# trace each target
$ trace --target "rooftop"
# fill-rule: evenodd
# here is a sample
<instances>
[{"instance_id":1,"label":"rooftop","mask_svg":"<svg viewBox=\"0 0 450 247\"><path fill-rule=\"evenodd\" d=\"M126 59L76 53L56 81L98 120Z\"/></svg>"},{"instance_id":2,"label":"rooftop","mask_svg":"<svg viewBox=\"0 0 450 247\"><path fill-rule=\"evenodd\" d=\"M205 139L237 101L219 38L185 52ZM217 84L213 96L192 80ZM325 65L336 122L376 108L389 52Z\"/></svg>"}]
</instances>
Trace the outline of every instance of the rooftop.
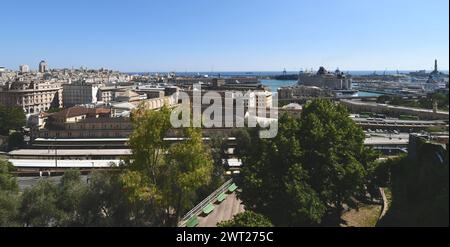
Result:
<instances>
[{"instance_id":1,"label":"rooftop","mask_svg":"<svg viewBox=\"0 0 450 247\"><path fill-rule=\"evenodd\" d=\"M90 156L113 155L118 155L116 156L125 155L131 155L131 149L58 149L55 154L55 149L20 149L18 150L10 151L8 154L11 156L55 156L56 154L59 156Z\"/></svg>"},{"instance_id":2,"label":"rooftop","mask_svg":"<svg viewBox=\"0 0 450 247\"><path fill-rule=\"evenodd\" d=\"M110 110L106 108L88 108L79 106L75 106L73 107L67 108L55 113L49 114L49 116L59 118L68 118L73 117L90 114L95 114L93 115L102 114L109 114Z\"/></svg>"},{"instance_id":3,"label":"rooftop","mask_svg":"<svg viewBox=\"0 0 450 247\"><path fill-rule=\"evenodd\" d=\"M118 164L121 160L58 160L56 165L55 160L50 160L28 159L8 159L15 167L29 167L27 168L36 167L49 168L53 167L64 168L81 168L83 167L88 168L93 167L98 168L103 167L101 168L111 167L111 162Z\"/></svg>"}]
</instances>

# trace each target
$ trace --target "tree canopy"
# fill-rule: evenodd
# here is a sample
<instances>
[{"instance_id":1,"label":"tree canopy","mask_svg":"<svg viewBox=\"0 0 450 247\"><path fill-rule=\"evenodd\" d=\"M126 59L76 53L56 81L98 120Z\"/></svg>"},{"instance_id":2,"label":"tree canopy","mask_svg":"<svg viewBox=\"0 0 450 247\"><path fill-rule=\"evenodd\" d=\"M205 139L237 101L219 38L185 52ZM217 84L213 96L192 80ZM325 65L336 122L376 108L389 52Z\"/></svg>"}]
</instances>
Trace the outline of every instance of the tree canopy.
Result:
<instances>
[{"instance_id":1,"label":"tree canopy","mask_svg":"<svg viewBox=\"0 0 450 247\"><path fill-rule=\"evenodd\" d=\"M363 145L364 137L363 131L348 117L348 113L344 107L325 100L315 100L305 106L300 119L296 119L285 114L280 117L278 135L272 139L259 139L257 128L242 130L237 133L237 154L242 159L244 166L241 172L241 177L238 182L242 190L237 192L247 208L268 217L276 225L281 226L304 225L315 225L320 224L327 213L340 211L344 203L352 204L351 198L361 196L367 183L367 170L371 163L375 160L376 156L371 150L367 150Z\"/></svg>"},{"instance_id":2,"label":"tree canopy","mask_svg":"<svg viewBox=\"0 0 450 247\"><path fill-rule=\"evenodd\" d=\"M159 220L163 225L176 225L182 213L189 209L198 199L198 191L211 182L213 169L213 162L210 152L203 143L200 128L187 128L183 129L186 140L169 146L163 139L170 127L170 112L166 107L158 111L137 111L133 119L134 130L129 142L133 150L132 161L128 165L129 170L122 177L122 181L127 189L127 196L131 201L151 203L153 207L152 211Z\"/></svg>"},{"instance_id":3,"label":"tree canopy","mask_svg":"<svg viewBox=\"0 0 450 247\"><path fill-rule=\"evenodd\" d=\"M23 147L25 145L24 136L21 132L14 132L10 134L8 138L8 150L14 150L14 149Z\"/></svg>"},{"instance_id":4,"label":"tree canopy","mask_svg":"<svg viewBox=\"0 0 450 247\"><path fill-rule=\"evenodd\" d=\"M385 216L378 222L378 226L449 226L449 173L448 150L439 145L424 142L418 145L415 157L411 154L392 159L386 160L383 165L386 169L390 179L386 181L384 185L390 187L392 194L392 202Z\"/></svg>"},{"instance_id":5,"label":"tree canopy","mask_svg":"<svg viewBox=\"0 0 450 247\"><path fill-rule=\"evenodd\" d=\"M26 123L26 119L25 114L22 108L14 106L7 106L0 104L0 135L8 135L10 130L20 130Z\"/></svg>"},{"instance_id":6,"label":"tree canopy","mask_svg":"<svg viewBox=\"0 0 450 247\"><path fill-rule=\"evenodd\" d=\"M13 170L12 164L0 158L0 226L16 226L18 223L18 218L19 200L19 196L18 191L19 189L16 178L9 173Z\"/></svg>"},{"instance_id":7,"label":"tree canopy","mask_svg":"<svg viewBox=\"0 0 450 247\"><path fill-rule=\"evenodd\" d=\"M251 211L245 211L245 212L235 215L231 220L225 221L220 222L217 226L220 227L271 227L273 226L269 219L266 217L260 214L255 213Z\"/></svg>"},{"instance_id":8,"label":"tree canopy","mask_svg":"<svg viewBox=\"0 0 450 247\"><path fill-rule=\"evenodd\" d=\"M56 205L58 194L57 186L50 181L46 180L40 180L37 185L36 185L31 188L26 188L23 194L20 210L20 216L23 223L27 226L58 226L59 221L61 216L61 211Z\"/></svg>"}]
</instances>

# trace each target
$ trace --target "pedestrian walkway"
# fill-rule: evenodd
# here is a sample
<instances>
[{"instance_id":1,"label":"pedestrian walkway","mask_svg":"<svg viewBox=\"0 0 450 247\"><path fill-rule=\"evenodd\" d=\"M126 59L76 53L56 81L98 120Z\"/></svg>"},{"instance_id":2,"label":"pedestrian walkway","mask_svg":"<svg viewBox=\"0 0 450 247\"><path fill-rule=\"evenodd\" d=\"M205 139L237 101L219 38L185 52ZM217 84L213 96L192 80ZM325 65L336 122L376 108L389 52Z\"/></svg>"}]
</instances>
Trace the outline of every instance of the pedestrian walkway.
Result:
<instances>
[{"instance_id":1,"label":"pedestrian walkway","mask_svg":"<svg viewBox=\"0 0 450 247\"><path fill-rule=\"evenodd\" d=\"M219 222L232 219L234 215L245 211L241 200L237 198L234 192L228 195L222 202L218 202L214 204L214 210L207 215L200 215L198 218L199 222L198 227L215 227Z\"/></svg>"}]
</instances>

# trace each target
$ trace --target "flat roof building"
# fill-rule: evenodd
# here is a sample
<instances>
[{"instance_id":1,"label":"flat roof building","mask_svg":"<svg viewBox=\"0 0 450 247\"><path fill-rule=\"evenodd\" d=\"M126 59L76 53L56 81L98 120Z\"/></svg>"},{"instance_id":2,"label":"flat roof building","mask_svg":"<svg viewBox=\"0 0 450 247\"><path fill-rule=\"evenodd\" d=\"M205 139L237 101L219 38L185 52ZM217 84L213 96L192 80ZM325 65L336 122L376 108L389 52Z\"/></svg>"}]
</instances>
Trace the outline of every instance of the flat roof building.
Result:
<instances>
[{"instance_id":1,"label":"flat roof building","mask_svg":"<svg viewBox=\"0 0 450 247\"><path fill-rule=\"evenodd\" d=\"M69 107L77 105L86 104L96 103L99 89L98 85L92 84L88 84L82 81L68 84L62 84L63 90L63 103L64 107Z\"/></svg>"}]
</instances>

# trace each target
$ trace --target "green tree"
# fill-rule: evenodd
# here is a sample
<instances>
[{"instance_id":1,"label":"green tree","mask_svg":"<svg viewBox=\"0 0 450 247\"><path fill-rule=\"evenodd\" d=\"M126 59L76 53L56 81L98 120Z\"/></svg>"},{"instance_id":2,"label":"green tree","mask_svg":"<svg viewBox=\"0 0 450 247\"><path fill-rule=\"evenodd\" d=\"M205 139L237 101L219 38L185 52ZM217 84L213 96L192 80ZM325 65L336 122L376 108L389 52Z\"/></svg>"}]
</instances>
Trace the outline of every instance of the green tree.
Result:
<instances>
[{"instance_id":1,"label":"green tree","mask_svg":"<svg viewBox=\"0 0 450 247\"><path fill-rule=\"evenodd\" d=\"M383 103L383 104L391 100L392 98L391 96L387 95L382 95L378 97L376 101L378 103Z\"/></svg>"},{"instance_id":2,"label":"green tree","mask_svg":"<svg viewBox=\"0 0 450 247\"><path fill-rule=\"evenodd\" d=\"M10 191L14 191L12 192L18 191L18 186L16 178L10 173L14 171L14 168L12 164L6 160L0 158L0 188L1 190Z\"/></svg>"},{"instance_id":3,"label":"green tree","mask_svg":"<svg viewBox=\"0 0 450 247\"><path fill-rule=\"evenodd\" d=\"M211 184L212 188L210 189L215 189L225 182L224 173L225 175L225 168L223 162L223 160L227 158L227 153L226 155L227 147L227 140L228 136L222 134L210 135L210 141L208 147L211 151L211 155L214 165Z\"/></svg>"},{"instance_id":4,"label":"green tree","mask_svg":"<svg viewBox=\"0 0 450 247\"><path fill-rule=\"evenodd\" d=\"M130 171L121 177L121 184L125 186L127 201L134 204L134 212L141 212L145 208L150 208L145 217L147 222L151 222L154 225L164 225L169 224L170 209L162 201L163 194L163 189L167 180L167 169L164 157L170 145L164 139L170 127L170 112L165 106L159 111L152 111L141 108L134 112L132 116L133 124L134 128L130 138L129 144L133 152L131 159L128 163L127 167ZM136 206L141 205L140 209Z\"/></svg>"},{"instance_id":5,"label":"green tree","mask_svg":"<svg viewBox=\"0 0 450 247\"><path fill-rule=\"evenodd\" d=\"M133 114L132 118L133 122L133 132L130 137L129 144L132 150L133 150L132 157L133 162L132 169L141 171L148 175L148 176L155 185L159 183L158 179L163 165L163 155L168 147L168 143L163 140L170 127L170 111L165 107L159 111L143 110L145 109L140 108Z\"/></svg>"},{"instance_id":6,"label":"green tree","mask_svg":"<svg viewBox=\"0 0 450 247\"><path fill-rule=\"evenodd\" d=\"M224 162L222 161L228 157L226 153L227 147L227 135L221 134L211 134L208 142L207 143L207 147L210 151L213 164L213 168L212 172L211 181L209 185L200 187L198 191L198 196L202 198L206 198L211 192L215 190L219 187L226 181L225 172L226 171Z\"/></svg>"},{"instance_id":7,"label":"green tree","mask_svg":"<svg viewBox=\"0 0 450 247\"><path fill-rule=\"evenodd\" d=\"M256 128L243 131L237 134L237 154L242 159L244 166L241 172L242 177L238 181L242 191L238 191L238 195L243 201L247 208L268 217L276 225L311 225L320 224L326 214L331 213L339 214L344 203L352 206L352 197L360 197L364 195L368 177L367 170L378 155L363 146L364 133L349 117L345 108L326 100L315 100L306 105L299 120L283 114L279 120L278 135L272 139L259 139Z\"/></svg>"},{"instance_id":8,"label":"green tree","mask_svg":"<svg viewBox=\"0 0 450 247\"><path fill-rule=\"evenodd\" d=\"M167 177L163 192L163 197L168 207L173 209L174 220L173 225L179 221L181 214L187 211L187 209L191 208L198 198L197 191L201 188L208 185L211 180L213 168L213 162L210 154L207 148L203 145L201 131L199 128L186 128L184 132L188 140L173 145L169 148L166 160L166 165Z\"/></svg>"},{"instance_id":9,"label":"green tree","mask_svg":"<svg viewBox=\"0 0 450 247\"><path fill-rule=\"evenodd\" d=\"M49 180L41 180L34 187L25 189L22 200L20 210L20 215L23 222L25 226L58 226L59 221L61 217L62 212L58 209L57 204L58 191L56 186Z\"/></svg>"},{"instance_id":10,"label":"green tree","mask_svg":"<svg viewBox=\"0 0 450 247\"><path fill-rule=\"evenodd\" d=\"M210 154L203 144L199 130L190 128L183 130L187 140L170 146L164 139L170 127L170 112L166 107L158 111L148 111L140 109L133 114L134 130L130 138L130 143L133 153L127 167L128 171L121 176L121 183L126 190L125 196L128 202L134 205L132 210L136 213L143 214L149 224L155 225L176 225L179 216L198 199L198 191L200 187L205 186L211 181L212 161Z\"/></svg>"},{"instance_id":11,"label":"green tree","mask_svg":"<svg viewBox=\"0 0 450 247\"><path fill-rule=\"evenodd\" d=\"M247 209L265 215L276 225L280 226L307 225L319 223L325 211L325 206L319 199L318 195L307 183L308 175L301 163L302 152L300 147L300 143L298 139L299 121L285 114L280 117L279 122L278 133L276 137L272 139L260 139L257 128L245 130L240 130L236 133L237 141L236 153L241 158L244 165L241 171L241 176L237 182L242 190L238 191L238 195L243 201Z\"/></svg>"},{"instance_id":12,"label":"green tree","mask_svg":"<svg viewBox=\"0 0 450 247\"><path fill-rule=\"evenodd\" d=\"M61 217L59 225L71 226L69 225L78 225L80 216L79 212L81 201L87 192L87 186L81 180L81 174L79 170L67 170L62 177L58 187L58 192L56 204L57 208L62 211Z\"/></svg>"},{"instance_id":13,"label":"green tree","mask_svg":"<svg viewBox=\"0 0 450 247\"><path fill-rule=\"evenodd\" d=\"M11 150L25 146L25 143L23 134L19 132L14 132L10 134L8 138L8 150Z\"/></svg>"},{"instance_id":14,"label":"green tree","mask_svg":"<svg viewBox=\"0 0 450 247\"><path fill-rule=\"evenodd\" d=\"M136 173L129 170L120 171L119 169L114 171L96 171L92 172L89 178L88 191L82 198L79 211L80 219L80 225L91 226L133 226L154 225L149 216L154 212L149 201L134 201L136 193L133 191L136 183L141 187L142 181L130 175Z\"/></svg>"},{"instance_id":15,"label":"green tree","mask_svg":"<svg viewBox=\"0 0 450 247\"><path fill-rule=\"evenodd\" d=\"M449 110L449 95L447 94L437 92L435 93L430 93L425 97L418 99L405 99L401 97L395 96L387 96L385 95L378 97L377 102L380 103L388 103L394 105L406 106L411 107L430 109L432 109L435 101L437 104L439 109L444 110Z\"/></svg>"},{"instance_id":16,"label":"green tree","mask_svg":"<svg viewBox=\"0 0 450 247\"><path fill-rule=\"evenodd\" d=\"M89 177L88 190L81 200L79 211L80 217L79 221L80 225L89 226L120 226L127 225L128 221L124 215L122 208L123 208L123 192L118 183L118 175L113 172L99 171L93 171Z\"/></svg>"},{"instance_id":17,"label":"green tree","mask_svg":"<svg viewBox=\"0 0 450 247\"><path fill-rule=\"evenodd\" d=\"M378 224L380 226L449 226L449 173L448 150L439 145L425 142L417 145L416 155L403 156L383 162L388 168L390 179L388 185L391 189L392 193L392 202L386 214Z\"/></svg>"},{"instance_id":18,"label":"green tree","mask_svg":"<svg viewBox=\"0 0 450 247\"><path fill-rule=\"evenodd\" d=\"M14 226L18 225L18 211L20 200L19 202L18 187L17 181L15 177L10 174L13 169L12 165L8 162L6 160L0 159L0 226Z\"/></svg>"},{"instance_id":19,"label":"green tree","mask_svg":"<svg viewBox=\"0 0 450 247\"><path fill-rule=\"evenodd\" d=\"M148 225L159 225L160 223L162 213L160 209L162 204L161 199L161 195L154 184L152 184L144 174L138 171L128 170L119 175L118 179L124 198L124 209L126 209L127 219L129 225L137 226Z\"/></svg>"},{"instance_id":20,"label":"green tree","mask_svg":"<svg viewBox=\"0 0 450 247\"><path fill-rule=\"evenodd\" d=\"M8 135L10 130L20 130L26 123L26 118L23 109L19 107L13 106L5 106L0 104L0 135Z\"/></svg>"},{"instance_id":21,"label":"green tree","mask_svg":"<svg viewBox=\"0 0 450 247\"><path fill-rule=\"evenodd\" d=\"M365 136L361 128L355 124L353 120L348 117L348 113L344 106L325 100L315 100L306 106L303 111L300 121L301 127L299 133L299 138L301 147L304 153L302 158L304 167L308 172L310 185L318 193L321 200L326 205L328 210L334 209L337 213L341 211L341 206L345 203L352 204L350 199L354 196L360 196L365 193L364 189L367 175L366 170L369 164L375 160L376 156L364 147L364 140Z\"/></svg>"},{"instance_id":22,"label":"green tree","mask_svg":"<svg viewBox=\"0 0 450 247\"><path fill-rule=\"evenodd\" d=\"M273 226L269 219L266 217L260 214L255 213L251 211L245 211L245 212L237 214L231 220L225 221L220 222L217 226L220 227L271 227Z\"/></svg>"},{"instance_id":23,"label":"green tree","mask_svg":"<svg viewBox=\"0 0 450 247\"><path fill-rule=\"evenodd\" d=\"M449 94L439 93L434 93L432 94L431 94L431 99L436 102L437 102L438 106L439 109L444 110L449 110ZM430 96L426 96L429 97L430 97Z\"/></svg>"}]
</instances>

